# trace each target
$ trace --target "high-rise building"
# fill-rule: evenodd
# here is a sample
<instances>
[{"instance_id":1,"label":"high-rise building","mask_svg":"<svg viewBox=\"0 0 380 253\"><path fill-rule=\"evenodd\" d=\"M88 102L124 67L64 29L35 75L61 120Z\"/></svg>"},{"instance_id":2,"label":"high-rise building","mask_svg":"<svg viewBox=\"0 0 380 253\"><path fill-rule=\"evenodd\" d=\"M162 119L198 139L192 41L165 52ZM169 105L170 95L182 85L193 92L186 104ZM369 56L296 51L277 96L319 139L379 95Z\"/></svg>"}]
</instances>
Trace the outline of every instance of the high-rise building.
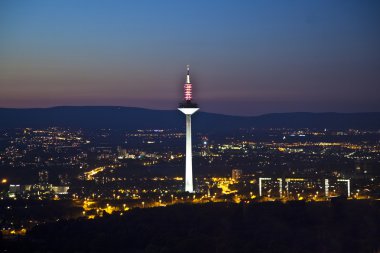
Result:
<instances>
[{"instance_id":1,"label":"high-rise building","mask_svg":"<svg viewBox=\"0 0 380 253\"><path fill-rule=\"evenodd\" d=\"M203 136L202 139L201 155L202 156L204 157L210 155L210 150L208 138L205 136Z\"/></svg>"},{"instance_id":2,"label":"high-rise building","mask_svg":"<svg viewBox=\"0 0 380 253\"><path fill-rule=\"evenodd\" d=\"M232 180L236 181L240 181L239 180L242 176L242 170L238 169L233 169L232 172Z\"/></svg>"},{"instance_id":3,"label":"high-rise building","mask_svg":"<svg viewBox=\"0 0 380 253\"><path fill-rule=\"evenodd\" d=\"M195 113L195 112L199 110L198 105L192 102L192 85L190 81L189 64L187 67L187 72L186 81L184 85L184 101L180 103L178 109L186 115L186 156L185 154L186 160L185 186L185 191L189 192L193 192L193 186L192 163L192 152L191 129L191 115Z\"/></svg>"}]
</instances>

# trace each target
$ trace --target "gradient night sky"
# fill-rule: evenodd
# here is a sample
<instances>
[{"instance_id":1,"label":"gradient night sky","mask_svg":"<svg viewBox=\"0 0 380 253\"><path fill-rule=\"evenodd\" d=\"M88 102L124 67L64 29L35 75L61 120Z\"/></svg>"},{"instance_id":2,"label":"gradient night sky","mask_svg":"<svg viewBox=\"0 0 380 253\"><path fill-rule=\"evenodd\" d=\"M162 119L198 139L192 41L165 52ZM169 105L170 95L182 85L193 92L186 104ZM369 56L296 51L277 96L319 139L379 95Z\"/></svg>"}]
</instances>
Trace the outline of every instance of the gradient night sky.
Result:
<instances>
[{"instance_id":1,"label":"gradient night sky","mask_svg":"<svg viewBox=\"0 0 380 253\"><path fill-rule=\"evenodd\" d=\"M134 0L127 1L97 0L86 1L76 0L27 0L23 1L0 0L0 107L46 107L60 105L114 105L164 109L175 109L182 96L186 64L190 64L196 100L204 111L241 115L254 115L273 112L310 111L316 112L329 111L347 112L380 111L380 0L324 0L320 1L288 0L207 1L203 0L180 1Z\"/></svg>"}]
</instances>

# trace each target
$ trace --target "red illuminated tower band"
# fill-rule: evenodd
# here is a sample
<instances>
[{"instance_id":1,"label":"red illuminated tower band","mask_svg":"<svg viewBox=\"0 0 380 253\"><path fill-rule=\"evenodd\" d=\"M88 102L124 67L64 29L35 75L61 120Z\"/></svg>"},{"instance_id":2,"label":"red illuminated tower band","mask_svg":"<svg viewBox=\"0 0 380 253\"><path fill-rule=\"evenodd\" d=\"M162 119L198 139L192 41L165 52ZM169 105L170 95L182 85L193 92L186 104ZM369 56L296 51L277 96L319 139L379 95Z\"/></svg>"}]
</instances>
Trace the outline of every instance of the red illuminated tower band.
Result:
<instances>
[{"instance_id":1,"label":"red illuminated tower band","mask_svg":"<svg viewBox=\"0 0 380 253\"><path fill-rule=\"evenodd\" d=\"M190 76L189 65L187 65L187 70L186 81L184 85L184 101L178 106L181 108L197 108L197 104L193 102L192 101L193 97L192 96L192 85L190 81Z\"/></svg>"},{"instance_id":2,"label":"red illuminated tower band","mask_svg":"<svg viewBox=\"0 0 380 253\"><path fill-rule=\"evenodd\" d=\"M186 83L184 85L184 97L185 101L189 101L189 103L192 99L192 84L190 82L190 76L189 69L189 65L187 65L187 70Z\"/></svg>"}]
</instances>

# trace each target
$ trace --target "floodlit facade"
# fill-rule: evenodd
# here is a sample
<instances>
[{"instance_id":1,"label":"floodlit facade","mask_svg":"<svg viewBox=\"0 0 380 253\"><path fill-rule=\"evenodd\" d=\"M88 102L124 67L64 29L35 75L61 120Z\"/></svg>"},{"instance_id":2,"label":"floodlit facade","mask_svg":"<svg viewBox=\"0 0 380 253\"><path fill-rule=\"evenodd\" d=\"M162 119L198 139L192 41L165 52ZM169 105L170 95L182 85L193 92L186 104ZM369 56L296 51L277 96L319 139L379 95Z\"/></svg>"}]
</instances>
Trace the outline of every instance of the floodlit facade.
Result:
<instances>
[{"instance_id":1,"label":"floodlit facade","mask_svg":"<svg viewBox=\"0 0 380 253\"><path fill-rule=\"evenodd\" d=\"M178 110L179 110L186 115L186 156L185 154L186 160L185 186L185 191L190 192L194 192L193 185L192 160L192 150L191 119L191 115L195 113L195 112L199 110L198 105L192 102L192 85L190 81L189 66L188 64L187 71L186 82L184 86L184 102L180 103Z\"/></svg>"}]
</instances>

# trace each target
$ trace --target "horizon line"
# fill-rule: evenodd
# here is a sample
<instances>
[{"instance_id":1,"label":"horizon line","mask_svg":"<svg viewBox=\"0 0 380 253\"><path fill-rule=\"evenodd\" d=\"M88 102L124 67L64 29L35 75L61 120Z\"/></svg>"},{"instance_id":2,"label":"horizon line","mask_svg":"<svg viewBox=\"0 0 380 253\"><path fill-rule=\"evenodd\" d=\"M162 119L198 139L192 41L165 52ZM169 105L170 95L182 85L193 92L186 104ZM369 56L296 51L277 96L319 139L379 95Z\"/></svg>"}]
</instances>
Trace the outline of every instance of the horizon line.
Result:
<instances>
[{"instance_id":1,"label":"horizon line","mask_svg":"<svg viewBox=\"0 0 380 253\"><path fill-rule=\"evenodd\" d=\"M169 109L147 108L143 107L129 106L104 105L57 105L59 106L39 107L0 107L0 111L1 109L22 110L44 109L67 108L113 108L140 109L144 110L165 111L176 111L178 108ZM313 112L311 111L303 111L281 112L273 112L265 113L254 115L242 115L226 114L214 112L204 111L200 110L200 112L205 113L221 115L229 116L242 117L258 117L273 114L299 114L303 113L312 114L365 114L380 113L380 111L371 111L351 112L326 111Z\"/></svg>"}]
</instances>

